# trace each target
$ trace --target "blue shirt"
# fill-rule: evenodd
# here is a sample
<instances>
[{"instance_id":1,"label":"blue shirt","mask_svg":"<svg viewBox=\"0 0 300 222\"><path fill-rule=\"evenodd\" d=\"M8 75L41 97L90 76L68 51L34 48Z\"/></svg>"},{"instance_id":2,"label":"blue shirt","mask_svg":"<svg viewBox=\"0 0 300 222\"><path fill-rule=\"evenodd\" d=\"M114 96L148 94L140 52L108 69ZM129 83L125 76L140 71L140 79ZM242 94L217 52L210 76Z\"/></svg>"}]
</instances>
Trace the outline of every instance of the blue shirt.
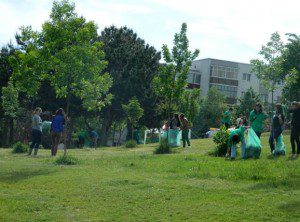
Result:
<instances>
[{"instance_id":1,"label":"blue shirt","mask_svg":"<svg viewBox=\"0 0 300 222\"><path fill-rule=\"evenodd\" d=\"M65 120L63 116L61 115L55 115L52 121L51 128L52 131L56 133L59 133L63 132Z\"/></svg>"}]
</instances>

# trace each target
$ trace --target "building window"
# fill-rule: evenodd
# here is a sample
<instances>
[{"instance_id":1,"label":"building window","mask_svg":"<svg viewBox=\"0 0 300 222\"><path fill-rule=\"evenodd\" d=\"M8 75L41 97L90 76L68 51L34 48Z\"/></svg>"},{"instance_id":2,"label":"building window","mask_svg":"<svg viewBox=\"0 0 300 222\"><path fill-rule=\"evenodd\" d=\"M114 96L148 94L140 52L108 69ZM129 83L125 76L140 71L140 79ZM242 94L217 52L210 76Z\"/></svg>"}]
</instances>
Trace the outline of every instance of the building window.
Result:
<instances>
[{"instance_id":1,"label":"building window","mask_svg":"<svg viewBox=\"0 0 300 222\"><path fill-rule=\"evenodd\" d=\"M263 102L267 102L268 100L268 94L260 94L260 97Z\"/></svg>"},{"instance_id":2,"label":"building window","mask_svg":"<svg viewBox=\"0 0 300 222\"><path fill-rule=\"evenodd\" d=\"M195 74L194 81L194 83L200 85L201 79L201 75L197 74Z\"/></svg>"},{"instance_id":3,"label":"building window","mask_svg":"<svg viewBox=\"0 0 300 222\"><path fill-rule=\"evenodd\" d=\"M237 88L236 86L232 86L219 84L215 84L211 83L210 86L210 88L214 87L218 89L218 90L222 92L229 98L236 98L237 96Z\"/></svg>"},{"instance_id":4,"label":"building window","mask_svg":"<svg viewBox=\"0 0 300 222\"><path fill-rule=\"evenodd\" d=\"M210 76L215 77L222 78L233 79L237 79L238 71L238 69L236 68L231 67L217 66L211 66L210 72Z\"/></svg>"},{"instance_id":5,"label":"building window","mask_svg":"<svg viewBox=\"0 0 300 222\"><path fill-rule=\"evenodd\" d=\"M247 73L243 73L243 80L246 81L246 79L249 83L251 79L251 74Z\"/></svg>"}]
</instances>

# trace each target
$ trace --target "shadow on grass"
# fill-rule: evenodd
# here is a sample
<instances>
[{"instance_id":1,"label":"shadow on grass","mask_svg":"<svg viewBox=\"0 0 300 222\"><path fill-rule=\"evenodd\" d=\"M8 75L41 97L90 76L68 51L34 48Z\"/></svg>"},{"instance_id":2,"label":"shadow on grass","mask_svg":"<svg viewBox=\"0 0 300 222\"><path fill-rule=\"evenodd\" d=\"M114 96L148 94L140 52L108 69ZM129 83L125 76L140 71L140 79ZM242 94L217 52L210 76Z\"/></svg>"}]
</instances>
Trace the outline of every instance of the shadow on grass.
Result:
<instances>
[{"instance_id":1,"label":"shadow on grass","mask_svg":"<svg viewBox=\"0 0 300 222\"><path fill-rule=\"evenodd\" d=\"M41 170L25 170L6 172L1 172L0 175L0 182L11 183L15 183L22 180L26 180L31 178L34 177L44 175L48 175L54 172L49 170L43 169L39 169Z\"/></svg>"},{"instance_id":2,"label":"shadow on grass","mask_svg":"<svg viewBox=\"0 0 300 222\"><path fill-rule=\"evenodd\" d=\"M293 214L293 213L298 212L298 216L300 212L300 201L292 201L284 204L279 205L278 208L278 209L282 210L287 211Z\"/></svg>"},{"instance_id":3,"label":"shadow on grass","mask_svg":"<svg viewBox=\"0 0 300 222\"><path fill-rule=\"evenodd\" d=\"M299 190L300 188L300 184L298 179L296 178L294 179L284 180L272 181L268 181L260 183L256 183L256 184L250 186L248 189L252 189L256 190L263 189L278 188L282 187L289 188L295 190Z\"/></svg>"}]
</instances>

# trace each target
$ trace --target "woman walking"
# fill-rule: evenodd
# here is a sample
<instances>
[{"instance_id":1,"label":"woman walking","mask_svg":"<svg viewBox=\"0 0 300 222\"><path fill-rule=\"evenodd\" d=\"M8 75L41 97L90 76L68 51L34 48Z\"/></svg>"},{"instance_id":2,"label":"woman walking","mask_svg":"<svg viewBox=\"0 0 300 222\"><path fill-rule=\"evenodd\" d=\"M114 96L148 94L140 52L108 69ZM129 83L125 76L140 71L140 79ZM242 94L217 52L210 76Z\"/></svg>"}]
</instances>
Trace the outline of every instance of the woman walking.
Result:
<instances>
[{"instance_id":1,"label":"woman walking","mask_svg":"<svg viewBox=\"0 0 300 222\"><path fill-rule=\"evenodd\" d=\"M28 155L31 155L32 153L33 148L34 150L34 155L36 156L38 152L39 147L41 143L42 133L42 120L40 116L41 112L42 114L42 109L39 107L37 107L34 112L34 114L32 118L32 141L30 146Z\"/></svg>"},{"instance_id":2,"label":"woman walking","mask_svg":"<svg viewBox=\"0 0 300 222\"><path fill-rule=\"evenodd\" d=\"M263 126L264 122L267 118L267 115L263 113L262 106L260 103L256 103L254 110L251 111L249 117L250 125L260 139L261 134L263 131Z\"/></svg>"},{"instance_id":3,"label":"woman walking","mask_svg":"<svg viewBox=\"0 0 300 222\"><path fill-rule=\"evenodd\" d=\"M190 148L190 142L188 134L189 134L189 122L185 116L183 115L185 114L180 114L181 127L182 133L183 147L186 147L186 142Z\"/></svg>"},{"instance_id":4,"label":"woman walking","mask_svg":"<svg viewBox=\"0 0 300 222\"><path fill-rule=\"evenodd\" d=\"M271 152L271 154L273 154L275 149L274 139L278 144L278 139L281 134L283 130L283 126L285 117L284 118L283 111L281 104L280 105L279 103L275 105L276 112L272 119L272 123L270 136L269 141Z\"/></svg>"},{"instance_id":5,"label":"woman walking","mask_svg":"<svg viewBox=\"0 0 300 222\"><path fill-rule=\"evenodd\" d=\"M65 118L65 114L63 109L61 108L57 110L55 115L53 118L51 125L51 136L52 140L51 153L52 156L56 156L58 144L59 144L63 130L64 130Z\"/></svg>"},{"instance_id":6,"label":"woman walking","mask_svg":"<svg viewBox=\"0 0 300 222\"><path fill-rule=\"evenodd\" d=\"M288 112L292 113L291 130L290 140L292 149L292 158L296 158L300 153L300 103L295 101L293 102L292 103L292 109ZM297 155L296 152L295 143L296 141L297 149Z\"/></svg>"}]
</instances>

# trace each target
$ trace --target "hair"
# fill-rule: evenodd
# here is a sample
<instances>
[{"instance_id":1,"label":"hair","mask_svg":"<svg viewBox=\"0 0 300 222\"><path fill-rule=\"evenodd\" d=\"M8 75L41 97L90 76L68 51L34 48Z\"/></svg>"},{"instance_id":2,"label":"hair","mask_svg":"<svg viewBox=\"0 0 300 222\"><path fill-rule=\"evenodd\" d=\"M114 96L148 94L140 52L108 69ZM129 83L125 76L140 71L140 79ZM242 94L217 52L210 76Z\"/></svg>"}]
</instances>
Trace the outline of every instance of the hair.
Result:
<instances>
[{"instance_id":1,"label":"hair","mask_svg":"<svg viewBox=\"0 0 300 222\"><path fill-rule=\"evenodd\" d=\"M34 114L38 113L37 112L42 110L40 107L36 107L33 113Z\"/></svg>"},{"instance_id":2,"label":"hair","mask_svg":"<svg viewBox=\"0 0 300 222\"><path fill-rule=\"evenodd\" d=\"M262 105L260 103L257 103L256 102L255 107L259 107L260 108L260 112L259 110L260 114L262 111ZM255 114L257 112L255 108L254 111L255 109Z\"/></svg>"},{"instance_id":3,"label":"hair","mask_svg":"<svg viewBox=\"0 0 300 222\"><path fill-rule=\"evenodd\" d=\"M279 114L282 114L283 112L282 105L279 103L278 102L275 106L277 110L278 115Z\"/></svg>"},{"instance_id":4,"label":"hair","mask_svg":"<svg viewBox=\"0 0 300 222\"><path fill-rule=\"evenodd\" d=\"M182 112L180 115L180 118L184 118L185 116Z\"/></svg>"},{"instance_id":5,"label":"hair","mask_svg":"<svg viewBox=\"0 0 300 222\"><path fill-rule=\"evenodd\" d=\"M64 113L64 110L61 108L60 108L56 111L55 115L62 115L63 117Z\"/></svg>"},{"instance_id":6,"label":"hair","mask_svg":"<svg viewBox=\"0 0 300 222\"><path fill-rule=\"evenodd\" d=\"M231 107L228 109L231 111L234 109Z\"/></svg>"},{"instance_id":7,"label":"hair","mask_svg":"<svg viewBox=\"0 0 300 222\"><path fill-rule=\"evenodd\" d=\"M232 140L233 144L237 144L239 142L239 138L237 134L234 134L232 138Z\"/></svg>"}]
</instances>

